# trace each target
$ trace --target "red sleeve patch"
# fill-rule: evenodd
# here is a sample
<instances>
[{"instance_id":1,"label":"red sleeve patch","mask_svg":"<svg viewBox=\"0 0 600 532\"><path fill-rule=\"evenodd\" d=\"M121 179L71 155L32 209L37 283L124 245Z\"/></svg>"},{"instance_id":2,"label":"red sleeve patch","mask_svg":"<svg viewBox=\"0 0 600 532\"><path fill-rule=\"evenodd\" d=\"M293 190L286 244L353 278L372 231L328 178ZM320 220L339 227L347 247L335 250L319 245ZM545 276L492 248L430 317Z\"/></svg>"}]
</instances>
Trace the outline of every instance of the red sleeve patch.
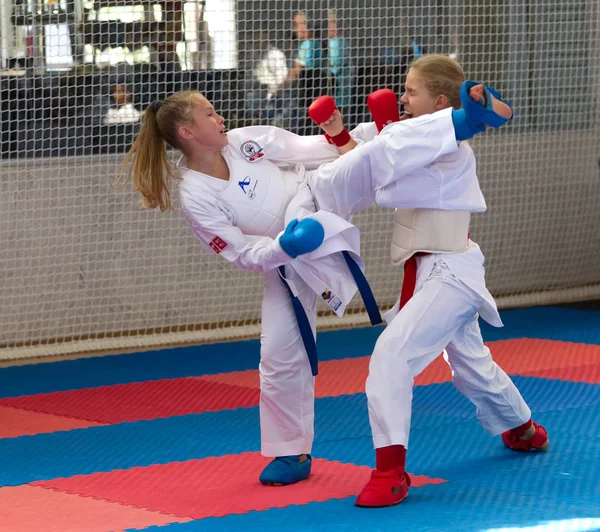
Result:
<instances>
[{"instance_id":1,"label":"red sleeve patch","mask_svg":"<svg viewBox=\"0 0 600 532\"><path fill-rule=\"evenodd\" d=\"M209 244L212 250L217 254L219 254L222 250L226 248L228 244L223 240L219 237L215 237Z\"/></svg>"}]
</instances>

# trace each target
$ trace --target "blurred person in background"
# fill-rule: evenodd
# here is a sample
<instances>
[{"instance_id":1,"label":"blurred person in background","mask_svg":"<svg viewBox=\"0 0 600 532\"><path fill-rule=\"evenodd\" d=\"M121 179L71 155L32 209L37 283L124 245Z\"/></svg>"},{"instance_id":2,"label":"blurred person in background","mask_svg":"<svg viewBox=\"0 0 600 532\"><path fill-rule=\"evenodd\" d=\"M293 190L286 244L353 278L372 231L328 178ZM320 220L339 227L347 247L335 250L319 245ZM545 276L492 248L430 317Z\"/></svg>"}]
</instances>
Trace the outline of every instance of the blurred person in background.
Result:
<instances>
[{"instance_id":1,"label":"blurred person in background","mask_svg":"<svg viewBox=\"0 0 600 532\"><path fill-rule=\"evenodd\" d=\"M330 71L335 81L335 97L336 103L340 112L346 119L346 124L351 127L355 124L355 120L351 116L351 112L353 101L353 88L355 73L353 66L348 40L344 38L339 28L337 17L335 10L329 10L328 15L328 56Z\"/></svg>"},{"instance_id":2,"label":"blurred person in background","mask_svg":"<svg viewBox=\"0 0 600 532\"><path fill-rule=\"evenodd\" d=\"M112 100L112 104L109 108L104 120L104 124L109 125L113 124L134 123L139 122L141 115L131 102L132 96L131 92L127 86L123 83L115 83L112 87L112 92L111 96Z\"/></svg>"}]
</instances>

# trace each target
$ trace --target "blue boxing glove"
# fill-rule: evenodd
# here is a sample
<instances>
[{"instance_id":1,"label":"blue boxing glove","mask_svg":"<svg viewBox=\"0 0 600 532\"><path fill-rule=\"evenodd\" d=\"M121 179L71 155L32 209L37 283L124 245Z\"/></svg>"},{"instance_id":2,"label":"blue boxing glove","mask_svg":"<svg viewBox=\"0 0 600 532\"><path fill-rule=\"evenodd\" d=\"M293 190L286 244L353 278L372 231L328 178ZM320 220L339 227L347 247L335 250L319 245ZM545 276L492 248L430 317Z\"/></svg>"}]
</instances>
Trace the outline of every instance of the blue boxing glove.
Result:
<instances>
[{"instance_id":1,"label":"blue boxing glove","mask_svg":"<svg viewBox=\"0 0 600 532\"><path fill-rule=\"evenodd\" d=\"M279 242L282 248L290 257L295 258L300 255L312 252L320 246L324 239L324 231L323 227L318 221L308 218L299 222L295 219L288 224L283 235L279 238Z\"/></svg>"},{"instance_id":2,"label":"blue boxing glove","mask_svg":"<svg viewBox=\"0 0 600 532\"><path fill-rule=\"evenodd\" d=\"M452 109L452 119L454 127L456 140L459 141L463 141L471 139L478 133L485 131L485 124L478 122L468 115L465 109Z\"/></svg>"},{"instance_id":3,"label":"blue boxing glove","mask_svg":"<svg viewBox=\"0 0 600 532\"><path fill-rule=\"evenodd\" d=\"M508 105L494 89L484 86L484 90L486 98L486 106L482 105L482 102L477 102L473 101L469 94L470 89L479 83L472 81L464 81L461 87L460 96L462 109L452 111L452 118L455 130L455 134L458 141L467 140L479 133L484 131L487 125L496 129L512 118L505 118L494 112L493 107L492 96Z\"/></svg>"},{"instance_id":4,"label":"blue boxing glove","mask_svg":"<svg viewBox=\"0 0 600 532\"><path fill-rule=\"evenodd\" d=\"M484 106L482 101L476 102L469 96L469 90L480 83L468 80L461 85L460 96L462 106L468 117L472 120L480 123L484 123L489 126L497 129L513 117L506 118L496 113L493 108L492 96L505 104L510 108L509 103L501 99L501 95L493 89L483 85L486 103Z\"/></svg>"}]
</instances>

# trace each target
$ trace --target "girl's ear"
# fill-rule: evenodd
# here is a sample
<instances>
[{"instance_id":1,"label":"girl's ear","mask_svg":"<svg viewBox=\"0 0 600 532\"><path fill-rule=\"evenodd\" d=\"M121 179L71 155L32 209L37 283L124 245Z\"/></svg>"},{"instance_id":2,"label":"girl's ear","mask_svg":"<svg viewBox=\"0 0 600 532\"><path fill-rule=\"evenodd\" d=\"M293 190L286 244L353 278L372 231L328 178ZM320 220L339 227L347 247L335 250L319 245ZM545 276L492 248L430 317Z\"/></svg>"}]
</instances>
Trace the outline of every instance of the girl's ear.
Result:
<instances>
[{"instance_id":1,"label":"girl's ear","mask_svg":"<svg viewBox=\"0 0 600 532\"><path fill-rule=\"evenodd\" d=\"M194 138L193 133L189 127L185 125L184 125L179 128L178 133L183 139L190 140Z\"/></svg>"},{"instance_id":2,"label":"girl's ear","mask_svg":"<svg viewBox=\"0 0 600 532\"><path fill-rule=\"evenodd\" d=\"M449 107L449 102L448 97L444 94L440 94L436 99L436 109L439 110Z\"/></svg>"}]
</instances>

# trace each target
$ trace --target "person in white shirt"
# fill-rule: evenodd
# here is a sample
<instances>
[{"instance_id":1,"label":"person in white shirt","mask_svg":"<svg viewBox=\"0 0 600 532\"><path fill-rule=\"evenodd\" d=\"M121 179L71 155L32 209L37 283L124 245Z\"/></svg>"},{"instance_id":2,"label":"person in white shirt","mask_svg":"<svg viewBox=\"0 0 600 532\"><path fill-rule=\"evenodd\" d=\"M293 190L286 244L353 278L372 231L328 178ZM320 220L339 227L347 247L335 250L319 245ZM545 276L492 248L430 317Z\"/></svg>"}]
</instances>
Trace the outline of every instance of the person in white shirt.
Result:
<instances>
[{"instance_id":1,"label":"person in white shirt","mask_svg":"<svg viewBox=\"0 0 600 532\"><path fill-rule=\"evenodd\" d=\"M270 101L279 86L287 76L289 71L287 58L284 52L275 45L269 38L269 31L263 27L254 32L249 40L247 49L243 50L244 56L241 67L244 74L243 90L246 102L246 108L253 118L264 119L269 108Z\"/></svg>"},{"instance_id":2,"label":"person in white shirt","mask_svg":"<svg viewBox=\"0 0 600 532\"><path fill-rule=\"evenodd\" d=\"M176 175L167 158L166 143L184 154L177 167L183 179L178 189L183 213L200 244L239 267L265 275L262 315L260 381L261 450L264 456L275 457L261 474L260 481L266 484L288 485L309 477L312 461L310 455L314 433L314 377L317 363L309 350L314 343L317 301L319 296L340 316L358 288L367 304L368 290L360 290L362 267L357 229L346 220L356 211L373 203L373 191L387 187L441 156L458 151L458 142L486 129L482 122L463 112L446 111L413 120L410 125L391 124L384 133L363 145L360 128L354 131L355 141L344 129L331 138L337 149L323 135L302 137L271 126L255 126L226 132L223 119L203 95L192 90L171 95L163 102L155 102L146 109L141 130L122 166L122 183L133 177L134 189L142 195L142 207L166 210L171 207L170 182ZM318 210L316 205L345 198L337 210ZM357 143L362 144L342 157L338 156ZM343 188L338 196L330 194L334 188Z\"/></svg>"},{"instance_id":3,"label":"person in white shirt","mask_svg":"<svg viewBox=\"0 0 600 532\"><path fill-rule=\"evenodd\" d=\"M267 98L269 101L286 78L288 74L287 58L284 52L273 45L269 45L268 49L266 50L256 66L255 73L256 79L263 85L267 87Z\"/></svg>"},{"instance_id":4,"label":"person in white shirt","mask_svg":"<svg viewBox=\"0 0 600 532\"><path fill-rule=\"evenodd\" d=\"M105 125L130 123L136 123L140 121L140 112L135 108L131 102L131 93L125 85L120 83L113 84L112 93L112 97L114 105L109 108L106 116L104 122Z\"/></svg>"}]
</instances>

